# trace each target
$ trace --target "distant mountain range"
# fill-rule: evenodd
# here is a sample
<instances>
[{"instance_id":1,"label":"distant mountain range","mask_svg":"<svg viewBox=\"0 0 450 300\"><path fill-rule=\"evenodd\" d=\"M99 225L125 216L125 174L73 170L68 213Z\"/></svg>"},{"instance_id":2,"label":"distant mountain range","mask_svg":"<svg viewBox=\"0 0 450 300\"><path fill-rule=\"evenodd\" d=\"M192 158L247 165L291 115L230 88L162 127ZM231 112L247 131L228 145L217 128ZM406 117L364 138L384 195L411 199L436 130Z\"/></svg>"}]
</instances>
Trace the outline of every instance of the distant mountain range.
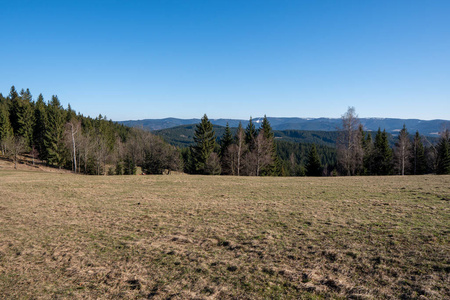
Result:
<instances>
[{"instance_id":1,"label":"distant mountain range","mask_svg":"<svg viewBox=\"0 0 450 300\"><path fill-rule=\"evenodd\" d=\"M438 136L441 129L447 123L447 129L450 125L450 120L430 120L408 119L384 118L360 118L360 121L363 126L365 131L376 131L380 128L395 136L402 128L405 125L409 133L414 134L417 130L422 135L434 137ZM291 130L314 131L336 131L341 125L343 121L339 118L286 118L268 117L268 120L274 130ZM195 124L199 123L201 119L188 119L167 118L163 119L151 119L123 121L117 122L131 127L137 127L152 131L166 129L179 126ZM215 125L224 126L228 123L230 127L237 127L240 122L244 128L248 125L249 120L227 119L209 119ZM257 126L262 120L262 118L254 118L253 121Z\"/></svg>"}]
</instances>

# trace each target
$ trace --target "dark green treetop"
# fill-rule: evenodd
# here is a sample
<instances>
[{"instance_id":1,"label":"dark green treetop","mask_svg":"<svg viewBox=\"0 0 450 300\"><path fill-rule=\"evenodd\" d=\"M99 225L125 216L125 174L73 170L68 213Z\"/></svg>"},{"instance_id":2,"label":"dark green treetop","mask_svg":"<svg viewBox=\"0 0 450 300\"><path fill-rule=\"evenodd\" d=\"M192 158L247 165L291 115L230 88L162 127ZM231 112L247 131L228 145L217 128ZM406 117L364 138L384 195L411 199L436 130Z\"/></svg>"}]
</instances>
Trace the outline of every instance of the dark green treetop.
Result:
<instances>
[{"instance_id":1,"label":"dark green treetop","mask_svg":"<svg viewBox=\"0 0 450 300\"><path fill-rule=\"evenodd\" d=\"M195 144L192 148L193 164L196 173L200 174L204 174L207 161L211 154L214 150L216 146L216 138L212 123L209 120L206 113L202 118L200 123L196 125L196 129L194 135L194 140Z\"/></svg>"},{"instance_id":2,"label":"dark green treetop","mask_svg":"<svg viewBox=\"0 0 450 300\"><path fill-rule=\"evenodd\" d=\"M319 156L317 152L315 144L312 144L312 145L308 154L306 165L306 175L309 176L321 176L322 174L322 167L321 165Z\"/></svg>"}]
</instances>

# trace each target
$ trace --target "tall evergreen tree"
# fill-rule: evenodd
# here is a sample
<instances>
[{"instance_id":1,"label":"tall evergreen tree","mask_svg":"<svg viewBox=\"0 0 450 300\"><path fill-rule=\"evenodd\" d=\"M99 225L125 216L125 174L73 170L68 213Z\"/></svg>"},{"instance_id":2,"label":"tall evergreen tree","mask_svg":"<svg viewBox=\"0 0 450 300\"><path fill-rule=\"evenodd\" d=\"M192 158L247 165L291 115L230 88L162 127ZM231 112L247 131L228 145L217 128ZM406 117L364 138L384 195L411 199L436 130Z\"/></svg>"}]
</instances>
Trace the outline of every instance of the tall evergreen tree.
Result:
<instances>
[{"instance_id":1,"label":"tall evergreen tree","mask_svg":"<svg viewBox=\"0 0 450 300\"><path fill-rule=\"evenodd\" d=\"M14 134L17 135L19 130L20 125L19 123L19 119L21 111L21 105L22 103L16 90L14 86L12 86L8 97L9 101L9 110L10 122L13 129Z\"/></svg>"},{"instance_id":2,"label":"tall evergreen tree","mask_svg":"<svg viewBox=\"0 0 450 300\"><path fill-rule=\"evenodd\" d=\"M373 169L371 173L374 175L391 175L393 170L392 159L393 153L392 155L392 150L389 145L388 138L386 131L381 132L380 128L379 128L375 138L373 157Z\"/></svg>"},{"instance_id":3,"label":"tall evergreen tree","mask_svg":"<svg viewBox=\"0 0 450 300\"><path fill-rule=\"evenodd\" d=\"M365 138L363 134L363 143L362 141L363 147L363 174L368 175L372 174L373 168L374 148L374 146L371 132L369 132Z\"/></svg>"},{"instance_id":4,"label":"tall evergreen tree","mask_svg":"<svg viewBox=\"0 0 450 300\"><path fill-rule=\"evenodd\" d=\"M270 145L271 151L270 155L273 162L266 167L262 169L261 173L262 175L277 176L281 175L282 166L279 158L277 154L277 150L276 145L274 138L274 134L271 126L265 114L260 129L263 133L263 137Z\"/></svg>"},{"instance_id":5,"label":"tall evergreen tree","mask_svg":"<svg viewBox=\"0 0 450 300\"><path fill-rule=\"evenodd\" d=\"M18 123L19 127L18 128L17 135L23 137L25 146L26 148L30 149L33 143L33 129L35 124L34 113L34 109L33 105L29 100L21 99L22 104L21 105L18 117ZM26 94L27 97L30 96L32 95Z\"/></svg>"},{"instance_id":6,"label":"tall evergreen tree","mask_svg":"<svg viewBox=\"0 0 450 300\"><path fill-rule=\"evenodd\" d=\"M220 154L219 159L220 157L221 168L222 174L229 175L233 175L233 157L232 153L233 137L228 123L227 123L225 128L225 132L220 141ZM211 159L210 161L212 162L215 160Z\"/></svg>"},{"instance_id":7,"label":"tall evergreen tree","mask_svg":"<svg viewBox=\"0 0 450 300\"><path fill-rule=\"evenodd\" d=\"M13 130L11 124L10 125L9 112L5 102L1 102L0 105L0 154L5 154L7 145L10 144L9 141L13 136Z\"/></svg>"},{"instance_id":8,"label":"tall evergreen tree","mask_svg":"<svg viewBox=\"0 0 450 300\"><path fill-rule=\"evenodd\" d=\"M48 122L47 116L46 105L42 94L40 94L36 102L35 106L34 115L35 123L33 135L33 142L41 160L47 160L47 153L45 143L44 144L45 139L45 135Z\"/></svg>"},{"instance_id":9,"label":"tall evergreen tree","mask_svg":"<svg viewBox=\"0 0 450 300\"><path fill-rule=\"evenodd\" d=\"M412 150L411 163L410 162L411 169L410 173L414 175L421 175L426 173L427 169L427 165L424 146L421 140L421 138L418 131L416 131L413 142L412 146Z\"/></svg>"},{"instance_id":10,"label":"tall evergreen tree","mask_svg":"<svg viewBox=\"0 0 450 300\"><path fill-rule=\"evenodd\" d=\"M48 106L48 110L47 114L48 118L48 125L46 129L45 137L45 141L44 141L48 155L48 163L52 164L52 165L56 164L60 168L64 165L65 155L66 149L64 143L64 136L65 114L57 96L52 96L52 99Z\"/></svg>"},{"instance_id":11,"label":"tall evergreen tree","mask_svg":"<svg viewBox=\"0 0 450 300\"><path fill-rule=\"evenodd\" d=\"M233 138L228 122L227 123L225 128L225 132L220 141L220 157L224 157L226 152L228 148L233 142Z\"/></svg>"},{"instance_id":12,"label":"tall evergreen tree","mask_svg":"<svg viewBox=\"0 0 450 300\"><path fill-rule=\"evenodd\" d=\"M323 169L321 165L319 156L317 152L315 144L312 144L312 145L308 154L306 165L306 175L309 176L321 176L322 174Z\"/></svg>"},{"instance_id":13,"label":"tall evergreen tree","mask_svg":"<svg viewBox=\"0 0 450 300\"><path fill-rule=\"evenodd\" d=\"M450 174L450 131L447 129L441 133L441 137L439 141L439 143L437 147L437 166L436 173L439 174Z\"/></svg>"},{"instance_id":14,"label":"tall evergreen tree","mask_svg":"<svg viewBox=\"0 0 450 300\"><path fill-rule=\"evenodd\" d=\"M245 133L245 141L248 146L250 151L252 151L254 147L255 140L258 132L252 120L252 117L250 117L249 122L246 128Z\"/></svg>"},{"instance_id":15,"label":"tall evergreen tree","mask_svg":"<svg viewBox=\"0 0 450 300\"><path fill-rule=\"evenodd\" d=\"M202 118L200 123L196 125L196 129L194 135L194 140L195 144L192 148L193 160L195 172L201 174L205 174L206 166L208 160L210 156L214 150L216 145L216 138L212 123L209 120L206 113Z\"/></svg>"}]
</instances>

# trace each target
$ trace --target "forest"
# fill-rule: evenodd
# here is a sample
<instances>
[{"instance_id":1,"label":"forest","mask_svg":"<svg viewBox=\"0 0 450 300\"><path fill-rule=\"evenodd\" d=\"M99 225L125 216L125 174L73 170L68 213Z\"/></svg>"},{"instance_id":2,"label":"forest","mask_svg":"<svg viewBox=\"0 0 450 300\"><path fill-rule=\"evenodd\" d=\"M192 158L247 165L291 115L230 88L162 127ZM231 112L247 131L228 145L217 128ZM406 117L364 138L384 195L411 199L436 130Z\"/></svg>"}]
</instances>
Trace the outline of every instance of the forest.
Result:
<instances>
[{"instance_id":1,"label":"forest","mask_svg":"<svg viewBox=\"0 0 450 300\"><path fill-rule=\"evenodd\" d=\"M192 143L173 145L166 142L163 138L145 130L127 127L112 121L101 115L95 118L87 117L73 110L70 105L64 109L56 95L46 102L41 94L34 100L29 89L18 91L13 85L5 98L0 92L0 156L17 164L23 156L33 159L33 163L42 163L52 167L71 170L76 173L95 175L127 175L136 174L137 170L144 174L159 174L172 171L181 171L191 174L266 176L312 176L393 175L450 174L450 135L448 127L442 129L437 144L431 143L417 132L411 136L404 125L392 144L386 131L379 129L376 133L364 131L353 108L349 108L342 118L342 126L337 133L330 133L327 144L276 140L282 135L293 135L290 131L278 132L276 137L266 116L258 129L251 117L245 129L241 124L236 128L224 127L219 137L205 113L199 124L191 125L195 130ZM331 138L337 135L335 146L330 144Z\"/></svg>"}]
</instances>

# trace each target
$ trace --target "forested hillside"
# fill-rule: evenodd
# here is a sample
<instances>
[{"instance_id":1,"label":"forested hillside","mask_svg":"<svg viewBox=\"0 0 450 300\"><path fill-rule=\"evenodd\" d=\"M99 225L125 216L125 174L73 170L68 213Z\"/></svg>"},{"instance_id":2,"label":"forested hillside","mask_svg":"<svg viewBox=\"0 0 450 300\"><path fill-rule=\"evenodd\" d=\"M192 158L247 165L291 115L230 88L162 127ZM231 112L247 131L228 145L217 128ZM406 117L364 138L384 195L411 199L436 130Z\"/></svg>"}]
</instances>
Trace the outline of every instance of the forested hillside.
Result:
<instances>
[{"instance_id":1,"label":"forested hillside","mask_svg":"<svg viewBox=\"0 0 450 300\"><path fill-rule=\"evenodd\" d=\"M0 94L0 155L16 164L22 155L26 155L36 161L57 168L66 168L77 173L90 174L135 174L137 164L147 173L161 173L163 169L178 170L180 166L179 153L174 146L167 144L160 138L146 131L127 127L111 121L100 115L95 118L87 117L75 112L70 106L63 108L57 96L52 96L50 100L46 102L41 93L35 100L28 89L17 92L13 85L7 98Z\"/></svg>"}]
</instances>

